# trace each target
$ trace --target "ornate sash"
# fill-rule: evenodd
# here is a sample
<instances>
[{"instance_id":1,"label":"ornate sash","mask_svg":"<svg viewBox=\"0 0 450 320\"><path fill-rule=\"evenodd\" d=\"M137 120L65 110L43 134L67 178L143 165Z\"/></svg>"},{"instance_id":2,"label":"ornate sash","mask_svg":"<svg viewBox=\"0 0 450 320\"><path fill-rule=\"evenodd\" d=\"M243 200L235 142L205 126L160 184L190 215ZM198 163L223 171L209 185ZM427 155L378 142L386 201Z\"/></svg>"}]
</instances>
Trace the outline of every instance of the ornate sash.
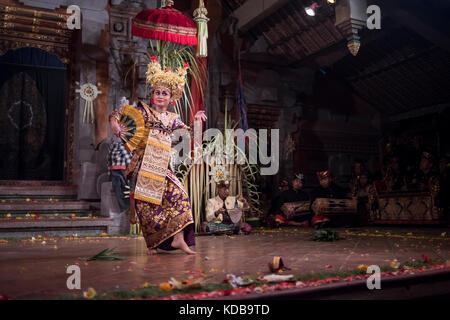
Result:
<instances>
[{"instance_id":1,"label":"ornate sash","mask_svg":"<svg viewBox=\"0 0 450 320\"><path fill-rule=\"evenodd\" d=\"M164 182L169 170L168 167L170 159L171 141L170 135L157 128L150 128L148 137L142 161L141 167L138 174L134 198L154 204L161 205L166 183ZM148 111L150 127L152 122L154 123L159 121L147 105L146 111ZM169 113L169 122L173 123L177 115L173 113Z\"/></svg>"}]
</instances>

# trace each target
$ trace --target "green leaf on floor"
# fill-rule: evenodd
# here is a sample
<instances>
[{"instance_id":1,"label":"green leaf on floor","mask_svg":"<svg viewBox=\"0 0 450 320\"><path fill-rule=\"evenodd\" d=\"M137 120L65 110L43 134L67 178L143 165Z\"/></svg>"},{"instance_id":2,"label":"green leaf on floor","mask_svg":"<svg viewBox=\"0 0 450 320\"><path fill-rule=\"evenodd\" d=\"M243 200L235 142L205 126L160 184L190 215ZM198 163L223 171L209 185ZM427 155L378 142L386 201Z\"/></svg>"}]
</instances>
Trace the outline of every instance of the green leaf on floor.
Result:
<instances>
[{"instance_id":1,"label":"green leaf on floor","mask_svg":"<svg viewBox=\"0 0 450 320\"><path fill-rule=\"evenodd\" d=\"M118 253L114 251L115 248L111 249L106 249L91 257L86 259L86 261L93 261L97 260L98 261L109 261L124 260L124 258L116 257L116 256Z\"/></svg>"},{"instance_id":2,"label":"green leaf on floor","mask_svg":"<svg viewBox=\"0 0 450 320\"><path fill-rule=\"evenodd\" d=\"M314 241L331 242L336 241L340 239L339 235L336 231L324 230L315 230L312 234L312 239L310 240Z\"/></svg>"}]
</instances>

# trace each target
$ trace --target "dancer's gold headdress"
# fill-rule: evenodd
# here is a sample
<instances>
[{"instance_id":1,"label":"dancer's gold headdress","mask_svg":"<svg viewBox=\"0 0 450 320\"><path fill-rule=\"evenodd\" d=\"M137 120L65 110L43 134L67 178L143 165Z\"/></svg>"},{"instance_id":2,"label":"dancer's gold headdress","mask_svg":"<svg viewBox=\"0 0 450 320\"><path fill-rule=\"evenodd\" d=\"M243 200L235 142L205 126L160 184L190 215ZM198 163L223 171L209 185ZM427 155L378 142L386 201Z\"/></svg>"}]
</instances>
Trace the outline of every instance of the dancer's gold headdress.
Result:
<instances>
[{"instance_id":1,"label":"dancer's gold headdress","mask_svg":"<svg viewBox=\"0 0 450 320\"><path fill-rule=\"evenodd\" d=\"M175 101L181 98L183 92L186 79L187 70L189 65L183 62L183 67L180 68L175 72L170 69L170 67L165 70L162 70L157 58L156 57L152 57L147 69L146 77L147 83L152 87L152 91L157 87L161 86L168 89L171 93L171 98Z\"/></svg>"}]
</instances>

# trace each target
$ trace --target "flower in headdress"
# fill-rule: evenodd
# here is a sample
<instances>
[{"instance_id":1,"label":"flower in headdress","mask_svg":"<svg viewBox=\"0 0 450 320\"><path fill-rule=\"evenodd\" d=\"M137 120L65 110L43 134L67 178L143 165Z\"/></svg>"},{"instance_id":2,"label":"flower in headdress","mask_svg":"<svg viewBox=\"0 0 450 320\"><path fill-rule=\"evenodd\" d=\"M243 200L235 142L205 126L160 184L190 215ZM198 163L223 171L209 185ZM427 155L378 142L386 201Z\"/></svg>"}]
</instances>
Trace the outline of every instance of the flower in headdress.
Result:
<instances>
[{"instance_id":1,"label":"flower in headdress","mask_svg":"<svg viewBox=\"0 0 450 320\"><path fill-rule=\"evenodd\" d=\"M173 102L181 98L183 93L184 87L186 80L186 76L187 72L184 68L180 68L175 72L169 67L165 70L161 70L161 65L157 62L157 58L152 56L151 61L148 65L148 69L146 75L146 80L148 84L152 87L152 90L159 86L167 88L170 92L172 96Z\"/></svg>"},{"instance_id":2,"label":"flower in headdress","mask_svg":"<svg viewBox=\"0 0 450 320\"><path fill-rule=\"evenodd\" d=\"M189 68L189 64L188 64L185 62L183 62L183 67L184 69L188 69Z\"/></svg>"}]
</instances>

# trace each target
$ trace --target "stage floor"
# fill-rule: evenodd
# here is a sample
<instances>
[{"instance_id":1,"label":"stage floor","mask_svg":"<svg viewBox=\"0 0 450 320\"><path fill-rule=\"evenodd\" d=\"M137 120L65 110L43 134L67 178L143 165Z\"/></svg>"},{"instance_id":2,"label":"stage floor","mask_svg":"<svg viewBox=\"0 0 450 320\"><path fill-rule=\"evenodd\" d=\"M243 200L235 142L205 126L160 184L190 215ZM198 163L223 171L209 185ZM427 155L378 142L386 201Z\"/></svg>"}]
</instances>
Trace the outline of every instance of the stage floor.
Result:
<instances>
[{"instance_id":1,"label":"stage floor","mask_svg":"<svg viewBox=\"0 0 450 320\"><path fill-rule=\"evenodd\" d=\"M396 258L400 263L413 260L422 261L423 254L432 259L441 258L444 262L450 258L450 230L446 228L371 227L355 229L336 229L344 239L334 242L316 242L309 240L313 229L305 228L290 228L270 230L255 230L251 235L227 236L197 236L195 249L198 254L190 257L179 251L167 253L163 252L155 256L148 256L143 237L107 237L32 240L0 240L0 295L5 294L11 299L52 299L64 296L79 296L91 286L98 292L119 288L141 287L146 282L153 285L168 281L172 276L178 279L187 278L191 271L198 272L199 270L209 276L207 282L221 282L229 272L237 275L262 273L269 274L268 264L274 256L281 256L286 266L293 270L283 273L296 274L327 271L354 270L359 264L386 266ZM69 276L66 272L67 266L78 264L81 270L81 290L69 290L65 285ZM124 261L96 261L86 262L80 259L92 256L107 248L115 248Z\"/></svg>"}]
</instances>

